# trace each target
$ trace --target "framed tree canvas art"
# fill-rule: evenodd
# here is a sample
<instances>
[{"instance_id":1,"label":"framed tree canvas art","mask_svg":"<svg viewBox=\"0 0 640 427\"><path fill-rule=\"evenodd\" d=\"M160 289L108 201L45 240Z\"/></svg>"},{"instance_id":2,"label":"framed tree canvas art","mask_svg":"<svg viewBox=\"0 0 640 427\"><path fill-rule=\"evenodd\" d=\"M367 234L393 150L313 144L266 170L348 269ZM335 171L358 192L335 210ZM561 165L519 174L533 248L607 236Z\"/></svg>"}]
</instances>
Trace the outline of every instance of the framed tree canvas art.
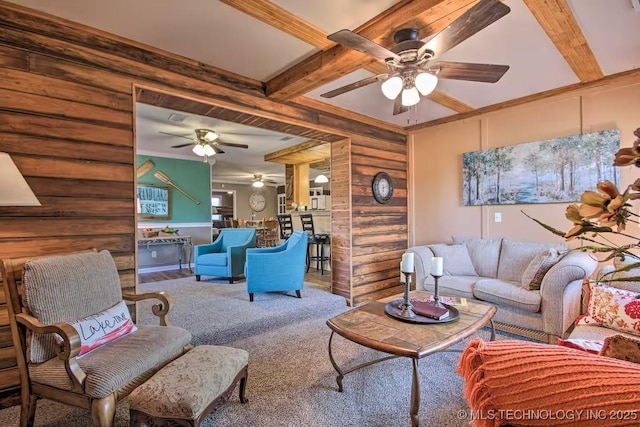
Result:
<instances>
[{"instance_id":1,"label":"framed tree canvas art","mask_svg":"<svg viewBox=\"0 0 640 427\"><path fill-rule=\"evenodd\" d=\"M620 181L619 170L613 167L614 156L620 145L619 129L606 130L484 150L464 153L462 158L463 182L463 206L567 202L578 201L584 191L595 188L595 183L606 180L611 181L617 185Z\"/></svg>"}]
</instances>

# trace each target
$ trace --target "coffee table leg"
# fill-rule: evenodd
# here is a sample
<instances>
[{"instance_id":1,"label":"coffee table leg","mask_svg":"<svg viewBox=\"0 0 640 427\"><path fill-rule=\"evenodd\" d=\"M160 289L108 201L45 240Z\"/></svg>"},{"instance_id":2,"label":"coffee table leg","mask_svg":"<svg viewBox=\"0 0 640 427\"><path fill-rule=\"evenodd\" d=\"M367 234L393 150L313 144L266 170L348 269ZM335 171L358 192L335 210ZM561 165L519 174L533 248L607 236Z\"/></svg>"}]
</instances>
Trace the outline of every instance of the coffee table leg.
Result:
<instances>
[{"instance_id":1,"label":"coffee table leg","mask_svg":"<svg viewBox=\"0 0 640 427\"><path fill-rule=\"evenodd\" d=\"M495 336L496 336L494 323L493 320L494 319L490 319L491 330L491 334L490 341L495 341Z\"/></svg>"},{"instance_id":2,"label":"coffee table leg","mask_svg":"<svg viewBox=\"0 0 640 427\"><path fill-rule=\"evenodd\" d=\"M344 377L344 374L335 361L332 354L332 340L335 332L333 331L332 330L330 337L328 348L330 361L336 371L339 375L336 378L337 383L339 392L343 392L343 385L342 381Z\"/></svg>"},{"instance_id":3,"label":"coffee table leg","mask_svg":"<svg viewBox=\"0 0 640 427\"><path fill-rule=\"evenodd\" d=\"M418 371L418 359L412 359L413 369L411 396L411 409L410 407L411 425L413 427L418 427L419 424L418 419L418 415L420 403L420 389Z\"/></svg>"}]
</instances>

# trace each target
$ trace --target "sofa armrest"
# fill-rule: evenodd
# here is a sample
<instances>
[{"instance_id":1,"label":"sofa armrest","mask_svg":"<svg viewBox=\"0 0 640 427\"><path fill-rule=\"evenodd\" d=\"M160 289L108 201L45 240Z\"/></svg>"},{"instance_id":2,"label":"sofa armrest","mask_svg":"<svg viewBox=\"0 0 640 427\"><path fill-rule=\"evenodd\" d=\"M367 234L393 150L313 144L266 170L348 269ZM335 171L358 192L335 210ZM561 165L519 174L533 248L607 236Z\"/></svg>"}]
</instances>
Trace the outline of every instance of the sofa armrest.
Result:
<instances>
[{"instance_id":1,"label":"sofa armrest","mask_svg":"<svg viewBox=\"0 0 640 427\"><path fill-rule=\"evenodd\" d=\"M425 286L426 280L430 277L431 269L431 261L434 256L434 254L429 247L422 245L424 246L416 246L408 248L406 252L414 253L415 283L415 290L425 290Z\"/></svg>"},{"instance_id":2,"label":"sofa armrest","mask_svg":"<svg viewBox=\"0 0 640 427\"><path fill-rule=\"evenodd\" d=\"M545 274L541 284L541 308L544 332L561 337L567 330L580 313L581 283L585 278L589 278L596 268L598 264L597 260L588 253L574 250L564 257Z\"/></svg>"},{"instance_id":3,"label":"sofa armrest","mask_svg":"<svg viewBox=\"0 0 640 427\"><path fill-rule=\"evenodd\" d=\"M36 318L25 313L19 313L15 315L16 321L34 333L43 334L55 333L63 340L61 342L56 339L57 344L55 349L58 359L64 362L66 372L73 385L74 391L83 392L86 378L86 374L78 364L76 358L81 348L81 340L79 334L72 326L67 323L63 322L45 325Z\"/></svg>"}]
</instances>

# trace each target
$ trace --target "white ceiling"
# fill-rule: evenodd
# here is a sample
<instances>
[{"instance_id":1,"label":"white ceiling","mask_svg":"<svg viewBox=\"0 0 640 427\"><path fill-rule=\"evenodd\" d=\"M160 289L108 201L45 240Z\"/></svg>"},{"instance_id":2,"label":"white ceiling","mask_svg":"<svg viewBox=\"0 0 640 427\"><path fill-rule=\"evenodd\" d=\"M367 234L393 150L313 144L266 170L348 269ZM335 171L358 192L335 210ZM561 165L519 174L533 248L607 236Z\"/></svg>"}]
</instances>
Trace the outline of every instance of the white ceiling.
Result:
<instances>
[{"instance_id":1,"label":"white ceiling","mask_svg":"<svg viewBox=\"0 0 640 427\"><path fill-rule=\"evenodd\" d=\"M213 0L109 0L10 0L15 3L53 14L218 67L231 72L265 82L317 51L315 47L276 29L223 3ZM502 79L494 84L447 80L440 80L438 89L463 102L477 108L572 84L579 80L544 32L522 0L504 0L511 12L441 56L442 60L503 64L511 66ZM567 0L603 72L607 75L640 67L640 13L634 10L630 0ZM390 123L405 126L424 122L452 115L456 112L426 99L408 113L392 116L392 103L381 94L378 83L329 99L321 98L319 94L371 75L368 71L358 70L340 79L307 93L308 97ZM396 3L392 0L270 0L275 4L329 34L343 28L354 29ZM229 149L226 158L230 162L236 155ZM231 126L229 131L243 132ZM141 139L140 147L148 143Z\"/></svg>"}]
</instances>

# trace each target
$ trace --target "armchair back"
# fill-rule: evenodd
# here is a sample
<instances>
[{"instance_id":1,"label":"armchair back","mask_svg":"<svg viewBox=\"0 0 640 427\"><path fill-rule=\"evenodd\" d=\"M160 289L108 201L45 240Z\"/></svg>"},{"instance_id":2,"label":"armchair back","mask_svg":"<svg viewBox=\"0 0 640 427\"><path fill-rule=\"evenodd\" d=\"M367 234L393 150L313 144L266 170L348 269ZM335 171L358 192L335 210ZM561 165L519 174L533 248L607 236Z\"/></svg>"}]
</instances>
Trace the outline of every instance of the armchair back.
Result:
<instances>
[{"instance_id":1,"label":"armchair back","mask_svg":"<svg viewBox=\"0 0 640 427\"><path fill-rule=\"evenodd\" d=\"M222 229L218 237L221 241L221 251L226 252L227 248L231 246L246 245L253 237L253 244L248 247L255 247L255 242L256 230L253 228L233 228L231 229Z\"/></svg>"}]
</instances>

